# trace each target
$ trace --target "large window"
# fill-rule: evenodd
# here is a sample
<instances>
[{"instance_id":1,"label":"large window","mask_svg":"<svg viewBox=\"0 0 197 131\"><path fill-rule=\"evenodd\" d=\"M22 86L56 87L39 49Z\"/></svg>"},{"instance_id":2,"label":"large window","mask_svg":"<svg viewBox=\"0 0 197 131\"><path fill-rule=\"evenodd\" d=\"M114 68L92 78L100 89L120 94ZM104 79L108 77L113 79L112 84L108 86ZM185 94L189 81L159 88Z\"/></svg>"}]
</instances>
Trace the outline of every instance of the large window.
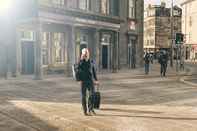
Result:
<instances>
[{"instance_id":1,"label":"large window","mask_svg":"<svg viewBox=\"0 0 197 131\"><path fill-rule=\"evenodd\" d=\"M89 0L79 0L79 8L83 10L89 10L89 4L90 4Z\"/></svg>"},{"instance_id":2,"label":"large window","mask_svg":"<svg viewBox=\"0 0 197 131\"><path fill-rule=\"evenodd\" d=\"M129 6L128 4L129 8L128 14L129 18L135 18L135 0L129 0Z\"/></svg>"},{"instance_id":3,"label":"large window","mask_svg":"<svg viewBox=\"0 0 197 131\"><path fill-rule=\"evenodd\" d=\"M64 0L52 0L52 3L56 5L64 5Z\"/></svg>"},{"instance_id":4,"label":"large window","mask_svg":"<svg viewBox=\"0 0 197 131\"><path fill-rule=\"evenodd\" d=\"M106 15L109 14L109 0L101 0L101 13Z\"/></svg>"},{"instance_id":5,"label":"large window","mask_svg":"<svg viewBox=\"0 0 197 131\"><path fill-rule=\"evenodd\" d=\"M53 39L54 37L54 53L55 61L57 64L61 64L65 63L65 44L63 39L64 35L63 33L54 33Z\"/></svg>"},{"instance_id":6,"label":"large window","mask_svg":"<svg viewBox=\"0 0 197 131\"><path fill-rule=\"evenodd\" d=\"M107 34L103 34L102 36L101 43L102 41L102 45L109 45L111 41L111 35Z\"/></svg>"},{"instance_id":7,"label":"large window","mask_svg":"<svg viewBox=\"0 0 197 131\"><path fill-rule=\"evenodd\" d=\"M21 38L22 40L33 41L35 39L34 36L34 32L32 31L22 31L21 34Z\"/></svg>"},{"instance_id":8,"label":"large window","mask_svg":"<svg viewBox=\"0 0 197 131\"><path fill-rule=\"evenodd\" d=\"M120 3L119 5L119 0L110 0L110 15L115 16L119 16L119 9Z\"/></svg>"},{"instance_id":9,"label":"large window","mask_svg":"<svg viewBox=\"0 0 197 131\"><path fill-rule=\"evenodd\" d=\"M38 0L39 4L44 5L50 5L50 0L39 0L39 2Z\"/></svg>"},{"instance_id":10,"label":"large window","mask_svg":"<svg viewBox=\"0 0 197 131\"><path fill-rule=\"evenodd\" d=\"M100 13L101 7L101 0L90 0L90 4L91 6L90 7L91 11L98 13Z\"/></svg>"},{"instance_id":11,"label":"large window","mask_svg":"<svg viewBox=\"0 0 197 131\"><path fill-rule=\"evenodd\" d=\"M42 34L42 57L43 65L48 65L48 56L49 52L48 51L49 47L48 42L49 34L50 33L44 32Z\"/></svg>"},{"instance_id":12,"label":"large window","mask_svg":"<svg viewBox=\"0 0 197 131\"><path fill-rule=\"evenodd\" d=\"M67 7L72 8L77 8L77 2L78 4L77 0L67 0Z\"/></svg>"}]
</instances>

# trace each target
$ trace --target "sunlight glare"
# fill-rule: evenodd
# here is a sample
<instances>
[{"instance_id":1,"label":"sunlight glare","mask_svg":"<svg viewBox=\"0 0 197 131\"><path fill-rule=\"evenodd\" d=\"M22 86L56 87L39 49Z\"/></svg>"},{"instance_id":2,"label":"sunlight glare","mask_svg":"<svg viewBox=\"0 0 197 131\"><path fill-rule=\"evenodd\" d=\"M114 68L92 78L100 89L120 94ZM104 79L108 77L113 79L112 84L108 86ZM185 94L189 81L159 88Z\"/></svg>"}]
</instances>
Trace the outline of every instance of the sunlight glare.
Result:
<instances>
[{"instance_id":1,"label":"sunlight glare","mask_svg":"<svg viewBox=\"0 0 197 131\"><path fill-rule=\"evenodd\" d=\"M11 10L12 6L12 0L0 0L0 13L4 13L2 14L9 12Z\"/></svg>"}]
</instances>

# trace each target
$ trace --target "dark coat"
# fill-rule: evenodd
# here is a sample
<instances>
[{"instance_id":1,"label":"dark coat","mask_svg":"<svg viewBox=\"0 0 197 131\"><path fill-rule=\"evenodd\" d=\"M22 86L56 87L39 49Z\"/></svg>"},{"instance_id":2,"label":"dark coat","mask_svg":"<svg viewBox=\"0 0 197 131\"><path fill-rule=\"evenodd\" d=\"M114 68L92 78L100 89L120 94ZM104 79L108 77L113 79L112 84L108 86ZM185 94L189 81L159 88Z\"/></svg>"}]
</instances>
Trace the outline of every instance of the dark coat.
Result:
<instances>
[{"instance_id":1,"label":"dark coat","mask_svg":"<svg viewBox=\"0 0 197 131\"><path fill-rule=\"evenodd\" d=\"M166 54L161 53L159 57L159 63L162 64L167 64L168 60L168 56L166 52Z\"/></svg>"},{"instance_id":2,"label":"dark coat","mask_svg":"<svg viewBox=\"0 0 197 131\"><path fill-rule=\"evenodd\" d=\"M89 60L88 61L84 60L80 60L79 65L80 74L79 75L79 79L82 81L93 81L94 78L97 82L97 77L95 68L93 62Z\"/></svg>"}]
</instances>

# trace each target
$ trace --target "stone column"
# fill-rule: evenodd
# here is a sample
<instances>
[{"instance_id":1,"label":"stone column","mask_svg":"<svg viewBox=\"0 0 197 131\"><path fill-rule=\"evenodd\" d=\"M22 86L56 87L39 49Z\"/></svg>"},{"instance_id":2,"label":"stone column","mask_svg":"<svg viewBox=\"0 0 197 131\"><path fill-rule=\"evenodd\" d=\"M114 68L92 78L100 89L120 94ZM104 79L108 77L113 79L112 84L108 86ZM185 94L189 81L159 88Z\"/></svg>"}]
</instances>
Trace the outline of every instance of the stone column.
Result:
<instances>
[{"instance_id":1,"label":"stone column","mask_svg":"<svg viewBox=\"0 0 197 131\"><path fill-rule=\"evenodd\" d=\"M76 45L75 36L75 28L76 27L72 26L67 29L71 30L69 32L71 33L68 33L68 43L67 47L68 57L68 66L67 66L68 68L67 73L69 77L72 76L72 67L76 62L76 58L77 60L75 53L76 52L75 49L75 43Z\"/></svg>"},{"instance_id":2,"label":"stone column","mask_svg":"<svg viewBox=\"0 0 197 131\"><path fill-rule=\"evenodd\" d=\"M21 64L22 60L20 59L22 58L21 53L21 40L20 31L18 28L16 31L16 72L15 73L16 77L19 76L22 70L22 65Z\"/></svg>"},{"instance_id":3,"label":"stone column","mask_svg":"<svg viewBox=\"0 0 197 131\"><path fill-rule=\"evenodd\" d=\"M49 32L48 39L48 64L51 65L52 63L52 55L53 57L52 52L52 43L53 45L52 40L52 34L53 33Z\"/></svg>"},{"instance_id":4,"label":"stone column","mask_svg":"<svg viewBox=\"0 0 197 131\"><path fill-rule=\"evenodd\" d=\"M115 73L117 72L118 66L118 33L116 32L113 33L113 37L112 52L113 56L112 57L112 72Z\"/></svg>"},{"instance_id":5,"label":"stone column","mask_svg":"<svg viewBox=\"0 0 197 131\"><path fill-rule=\"evenodd\" d=\"M128 0L121 0L120 5L120 18L126 22L121 22L120 25L119 42L121 46L120 45L119 52L120 57L121 55L120 62L120 68L127 68L128 60L128 39L127 35L128 31L128 21L127 23L128 19L127 20L128 16Z\"/></svg>"},{"instance_id":6,"label":"stone column","mask_svg":"<svg viewBox=\"0 0 197 131\"><path fill-rule=\"evenodd\" d=\"M42 23L39 22L38 27L38 28L35 33L36 35L36 42L34 44L34 55L35 59L34 57L35 60L34 63L35 61L34 66L34 78L35 80L39 80L43 79L43 75L42 62Z\"/></svg>"},{"instance_id":7,"label":"stone column","mask_svg":"<svg viewBox=\"0 0 197 131\"><path fill-rule=\"evenodd\" d=\"M6 49L7 51L6 46L5 44L1 44L0 49L0 64L1 62L0 67L0 77L2 77L6 79L7 79L7 65L8 67L7 62L7 53Z\"/></svg>"},{"instance_id":8,"label":"stone column","mask_svg":"<svg viewBox=\"0 0 197 131\"><path fill-rule=\"evenodd\" d=\"M94 50L95 54L94 52L95 57L94 55L95 59L97 68L98 69L100 70L99 65L100 67L99 63L100 65L100 50L99 52L100 48L100 34L98 29L96 29L95 34L95 45L94 49L96 50Z\"/></svg>"},{"instance_id":9,"label":"stone column","mask_svg":"<svg viewBox=\"0 0 197 131\"><path fill-rule=\"evenodd\" d=\"M117 64L118 68L117 66L118 70L120 70L120 58L121 60L120 52L119 47L120 49L120 38L119 40L120 36L120 34L119 36L120 32L117 32Z\"/></svg>"},{"instance_id":10,"label":"stone column","mask_svg":"<svg viewBox=\"0 0 197 131\"><path fill-rule=\"evenodd\" d=\"M144 0L137 0L136 3L136 13L137 25L137 29L138 37L136 47L136 64L138 67L142 67L143 65L143 27L144 23L143 25L144 15Z\"/></svg>"},{"instance_id":11,"label":"stone column","mask_svg":"<svg viewBox=\"0 0 197 131\"><path fill-rule=\"evenodd\" d=\"M101 43L102 35L101 31L99 31L99 35L98 48L97 49L99 53L98 55L99 59L98 68L99 66L99 71L103 70L102 69L102 47Z\"/></svg>"}]
</instances>

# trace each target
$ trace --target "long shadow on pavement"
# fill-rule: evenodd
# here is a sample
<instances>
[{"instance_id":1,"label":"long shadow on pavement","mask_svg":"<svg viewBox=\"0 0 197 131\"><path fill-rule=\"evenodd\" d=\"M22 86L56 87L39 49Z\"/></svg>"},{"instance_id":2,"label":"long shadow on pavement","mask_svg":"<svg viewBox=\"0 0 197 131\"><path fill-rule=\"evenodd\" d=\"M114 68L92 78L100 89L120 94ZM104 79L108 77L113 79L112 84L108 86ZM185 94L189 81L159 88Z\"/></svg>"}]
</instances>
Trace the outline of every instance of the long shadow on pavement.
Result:
<instances>
[{"instance_id":1,"label":"long shadow on pavement","mask_svg":"<svg viewBox=\"0 0 197 131\"><path fill-rule=\"evenodd\" d=\"M4 102L0 107L0 130L3 131L59 131L59 128L51 125L46 122L47 121L42 120L39 118L35 116L29 112L28 112L23 109L21 109L17 107L11 103L8 102Z\"/></svg>"}]
</instances>

